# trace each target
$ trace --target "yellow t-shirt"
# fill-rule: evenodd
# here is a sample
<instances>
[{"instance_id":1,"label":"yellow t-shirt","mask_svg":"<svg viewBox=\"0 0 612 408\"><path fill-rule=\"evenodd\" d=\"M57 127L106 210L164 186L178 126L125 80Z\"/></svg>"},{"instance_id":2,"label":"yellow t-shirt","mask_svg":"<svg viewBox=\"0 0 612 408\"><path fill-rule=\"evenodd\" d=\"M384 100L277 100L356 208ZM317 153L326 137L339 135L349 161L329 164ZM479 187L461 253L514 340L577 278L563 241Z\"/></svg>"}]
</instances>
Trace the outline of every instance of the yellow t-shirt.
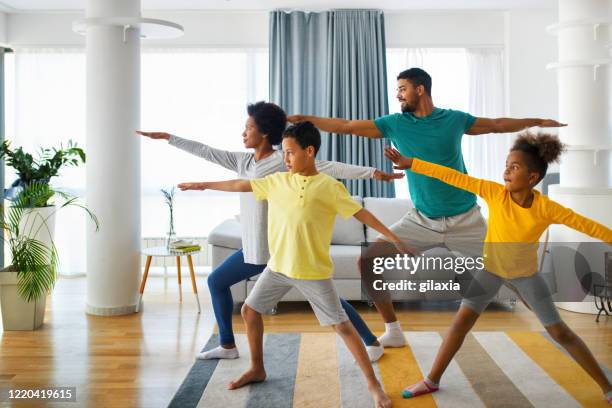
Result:
<instances>
[{"instance_id":1,"label":"yellow t-shirt","mask_svg":"<svg viewBox=\"0 0 612 408\"><path fill-rule=\"evenodd\" d=\"M537 272L537 251L541 234L552 224L562 224L607 243L612 242L612 229L576 213L534 190L534 197L531 207L527 208L522 207L513 201L508 190L502 185L494 182L475 178L446 167L420 160L413 159L412 171L438 179L456 187L472 192L482 197L487 203L489 210L488 227L484 245L485 269L504 278L514 278L530 276Z\"/></svg>"},{"instance_id":2,"label":"yellow t-shirt","mask_svg":"<svg viewBox=\"0 0 612 408\"><path fill-rule=\"evenodd\" d=\"M263 178L250 181L256 200L268 200L268 240L270 256L268 263L270 269L296 279L313 280L330 279L333 273L333 265L329 253L336 214L348 219L363 208L352 199L342 183L322 173L312 176L303 176L296 173L278 172Z\"/></svg>"}]
</instances>

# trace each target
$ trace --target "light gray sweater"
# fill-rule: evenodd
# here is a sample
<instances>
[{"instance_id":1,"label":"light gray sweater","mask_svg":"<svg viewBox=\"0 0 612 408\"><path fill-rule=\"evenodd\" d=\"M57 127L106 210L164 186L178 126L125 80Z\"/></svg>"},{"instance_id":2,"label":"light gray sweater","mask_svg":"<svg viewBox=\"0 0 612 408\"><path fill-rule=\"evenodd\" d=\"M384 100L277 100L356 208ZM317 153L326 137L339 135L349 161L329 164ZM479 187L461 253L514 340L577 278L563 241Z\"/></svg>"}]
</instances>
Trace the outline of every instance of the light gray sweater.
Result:
<instances>
[{"instance_id":1,"label":"light gray sweater","mask_svg":"<svg viewBox=\"0 0 612 408\"><path fill-rule=\"evenodd\" d=\"M175 147L236 172L240 179L258 179L277 172L287 172L282 151L278 150L263 159L256 161L252 152L231 152L213 148L202 143L185 139L172 135L168 143ZM267 232L267 201L257 201L252 193L240 193L240 220L242 227L242 243L245 263L261 265L266 264L269 259ZM339 179L369 179L373 177L375 168L351 165L337 162L322 161L316 160L316 166L318 171Z\"/></svg>"}]
</instances>

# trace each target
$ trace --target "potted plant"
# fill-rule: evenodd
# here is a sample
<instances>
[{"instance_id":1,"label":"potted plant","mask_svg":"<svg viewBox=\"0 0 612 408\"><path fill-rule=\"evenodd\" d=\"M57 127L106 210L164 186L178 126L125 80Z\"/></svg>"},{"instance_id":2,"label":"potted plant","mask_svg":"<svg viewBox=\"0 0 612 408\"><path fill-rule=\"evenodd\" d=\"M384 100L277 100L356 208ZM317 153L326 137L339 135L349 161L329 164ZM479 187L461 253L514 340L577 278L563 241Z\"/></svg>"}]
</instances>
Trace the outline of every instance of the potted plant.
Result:
<instances>
[{"instance_id":1,"label":"potted plant","mask_svg":"<svg viewBox=\"0 0 612 408\"><path fill-rule=\"evenodd\" d=\"M18 193L20 189L33 182L43 184L49 184L51 178L59 175L59 170L65 166L77 166L81 163L86 163L86 156L83 150L76 145L73 141L69 141L65 149L61 144L59 149L55 148L41 148L38 154L38 159L35 159L32 154L23 151L23 147L19 147L13 150L10 147L10 141L6 140L0 145L0 159L4 159L7 166L15 168L18 178L12 185L6 195L10 199L14 199ZM40 207L47 206L46 201Z\"/></svg>"},{"instance_id":2,"label":"potted plant","mask_svg":"<svg viewBox=\"0 0 612 408\"><path fill-rule=\"evenodd\" d=\"M50 233L48 237L42 237L45 244L49 245L53 237L55 219L54 215L56 208L48 202L58 192L49 186L51 178L59 175L60 169L65 166L76 166L87 161L84 151L75 143L70 141L65 149L61 144L59 148L41 148L36 159L32 154L24 151L22 147L11 149L9 140L5 140L0 146L0 159L4 159L6 165L15 169L18 179L13 182L10 188L5 191L5 198L12 201L16 200L22 190L33 183L38 185L36 192L32 191L22 198L30 201L22 203L33 213L37 213L40 218L45 220ZM70 199L66 193L62 193L66 198ZM50 187L45 189L44 185Z\"/></svg>"},{"instance_id":3,"label":"potted plant","mask_svg":"<svg viewBox=\"0 0 612 408\"><path fill-rule=\"evenodd\" d=\"M53 238L54 234L55 215L58 210L68 206L77 206L84 210L99 229L97 217L83 205L79 203L77 197L55 189L49 185L50 179L59 174L60 168L66 165L77 165L85 160L85 153L70 141L68 149L42 149L37 160L20 148L13 151L9 147L9 142L5 141L0 147L0 158L6 158L6 164L16 169L19 178L13 185L13 189L8 195L12 202L7 211L2 211L3 240L10 253L11 265L0 272L0 299L2 303L3 326L5 330L33 330L43 323L46 295L55 285L58 262L58 255ZM54 198L59 200L57 205L51 202Z\"/></svg>"}]
</instances>

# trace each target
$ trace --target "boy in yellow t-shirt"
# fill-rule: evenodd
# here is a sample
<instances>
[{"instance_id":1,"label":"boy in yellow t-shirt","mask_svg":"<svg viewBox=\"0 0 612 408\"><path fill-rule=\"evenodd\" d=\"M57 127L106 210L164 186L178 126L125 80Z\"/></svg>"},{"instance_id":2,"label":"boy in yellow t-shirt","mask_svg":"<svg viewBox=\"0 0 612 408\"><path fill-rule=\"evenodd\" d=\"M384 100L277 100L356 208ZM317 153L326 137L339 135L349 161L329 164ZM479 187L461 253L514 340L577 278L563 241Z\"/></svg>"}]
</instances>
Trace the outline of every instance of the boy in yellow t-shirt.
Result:
<instances>
[{"instance_id":1,"label":"boy in yellow t-shirt","mask_svg":"<svg viewBox=\"0 0 612 408\"><path fill-rule=\"evenodd\" d=\"M510 282L520 293L548 332L600 386L608 403L612 403L612 386L585 344L562 320L558 313L547 285L537 271L537 249L540 236L550 224L563 224L607 243L612 243L612 229L578 214L540 194L534 188L545 176L549 163L558 161L564 147L557 137L553 135L524 133L518 137L507 158L504 176L505 185L468 176L453 169L413 158L404 157L395 149L386 149L385 156L393 162L396 169L410 169L414 172L438 179L453 186L478 194L485 199L489 208L488 228L484 246L485 270L478 271L466 293L452 325L439 350L430 373L425 379L404 389L403 396L409 398L437 391L439 382L443 373L480 315L505 281Z\"/></svg>"},{"instance_id":2,"label":"boy in yellow t-shirt","mask_svg":"<svg viewBox=\"0 0 612 408\"><path fill-rule=\"evenodd\" d=\"M267 266L244 303L242 313L246 325L251 355L251 368L240 377L229 384L229 389L235 389L250 383L263 381L266 377L263 361L263 323L261 314L275 306L292 287L298 289L310 303L321 325L331 325L341 337L364 373L376 407L391 407L391 402L376 378L364 346L342 307L332 279L333 265L329 254L334 222L337 214L347 218L351 216L383 234L403 253L409 252L396 235L386 228L379 220L353 200L342 183L324 174L318 173L315 166L315 157L321 142L319 131L309 122L299 122L288 128L284 133L282 143L287 172L276 173L261 179L179 184L179 188L200 190L209 189L237 192L254 192L256 199L268 201L268 239L270 258Z\"/></svg>"}]
</instances>

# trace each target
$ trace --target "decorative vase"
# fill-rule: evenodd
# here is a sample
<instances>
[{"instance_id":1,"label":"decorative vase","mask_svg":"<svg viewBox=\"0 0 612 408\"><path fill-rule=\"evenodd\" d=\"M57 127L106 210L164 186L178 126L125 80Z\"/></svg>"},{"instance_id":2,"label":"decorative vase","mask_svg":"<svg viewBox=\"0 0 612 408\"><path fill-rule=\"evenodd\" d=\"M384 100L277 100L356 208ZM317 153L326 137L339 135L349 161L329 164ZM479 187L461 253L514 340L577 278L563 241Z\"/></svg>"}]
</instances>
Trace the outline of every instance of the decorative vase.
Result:
<instances>
[{"instance_id":1,"label":"decorative vase","mask_svg":"<svg viewBox=\"0 0 612 408\"><path fill-rule=\"evenodd\" d=\"M176 234L173 229L167 233L166 242L166 247L167 249L171 249L170 247L171 243L175 242L176 240Z\"/></svg>"}]
</instances>

